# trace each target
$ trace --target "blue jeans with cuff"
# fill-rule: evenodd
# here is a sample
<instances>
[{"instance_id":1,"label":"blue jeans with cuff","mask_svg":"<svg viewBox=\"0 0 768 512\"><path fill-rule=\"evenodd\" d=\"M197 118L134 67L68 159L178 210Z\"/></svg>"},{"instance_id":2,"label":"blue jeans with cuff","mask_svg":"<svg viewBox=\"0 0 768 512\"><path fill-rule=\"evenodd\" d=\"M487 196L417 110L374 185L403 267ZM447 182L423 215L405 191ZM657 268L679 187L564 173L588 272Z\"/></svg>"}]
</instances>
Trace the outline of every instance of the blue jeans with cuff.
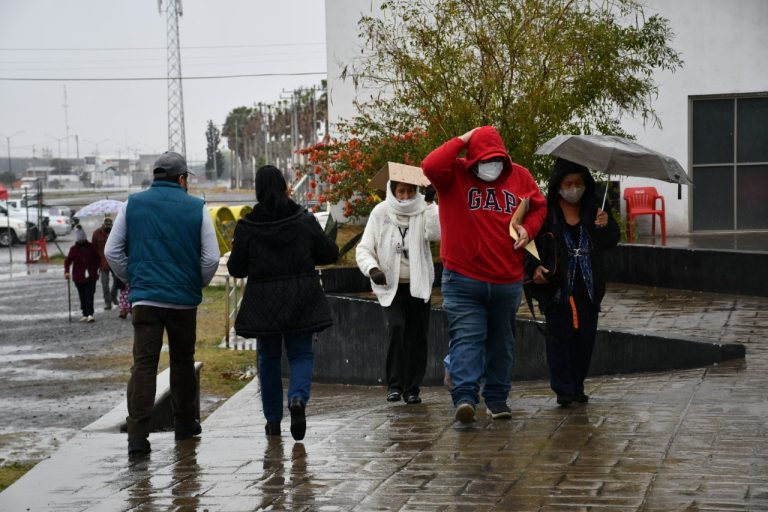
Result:
<instances>
[{"instance_id":1,"label":"blue jeans with cuff","mask_svg":"<svg viewBox=\"0 0 768 512\"><path fill-rule=\"evenodd\" d=\"M306 404L310 398L314 357L312 345L313 335L312 331L296 333L259 336L257 344L260 387L264 415L267 421L280 422L283 416L283 390L281 372L282 347L284 342L290 370L288 394L288 402L294 398L298 398Z\"/></svg>"},{"instance_id":2,"label":"blue jeans with cuff","mask_svg":"<svg viewBox=\"0 0 768 512\"><path fill-rule=\"evenodd\" d=\"M476 406L479 402L480 386L483 377L485 381L482 394L486 404L506 403L511 387L514 344L514 322L520 302L522 286L521 282L502 284L490 283L474 279L444 268L442 278L443 308L448 318L449 338L450 376L453 386L451 392L454 405L466 401Z\"/></svg>"}]
</instances>

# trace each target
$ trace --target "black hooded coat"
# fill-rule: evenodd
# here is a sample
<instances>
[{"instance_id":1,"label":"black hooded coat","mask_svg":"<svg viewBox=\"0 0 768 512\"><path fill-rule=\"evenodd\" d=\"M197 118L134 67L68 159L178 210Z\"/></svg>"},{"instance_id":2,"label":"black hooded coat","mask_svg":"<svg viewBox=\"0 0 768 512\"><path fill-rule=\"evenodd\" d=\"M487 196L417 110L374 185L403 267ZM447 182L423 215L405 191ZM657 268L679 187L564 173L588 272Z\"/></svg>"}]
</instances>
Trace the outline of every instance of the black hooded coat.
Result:
<instances>
[{"instance_id":1,"label":"black hooded coat","mask_svg":"<svg viewBox=\"0 0 768 512\"><path fill-rule=\"evenodd\" d=\"M335 263L339 255L338 247L324 232L315 217L290 199L279 208L270 210L257 203L253 211L237 223L232 250L227 265L230 274L235 277L248 277L242 302L235 323L235 329L238 335L250 338L266 335L309 331L318 332L332 325L330 309L314 265Z\"/></svg>"},{"instance_id":2,"label":"black hooded coat","mask_svg":"<svg viewBox=\"0 0 768 512\"><path fill-rule=\"evenodd\" d=\"M547 197L547 213L544 225L536 238L536 242L542 261L538 260L530 254L526 254L525 268L526 272L526 291L538 301L541 312L545 314L557 291L566 281L569 255L566 248L564 233L566 229L566 221L560 205L559 188L566 175L576 173L582 174L585 185L585 191L581 199L580 212L580 221L592 243L591 259L595 291L595 305L598 309L605 293L606 284L603 252L616 246L620 235L619 228L613 217L610 205L607 201L604 209L608 215L608 225L601 228L594 226L601 198L596 194L596 184L589 171L584 167L566 160L558 159L548 182ZM532 282L533 273L538 265L542 265L551 270L555 267L554 272L548 275L549 284L539 285Z\"/></svg>"}]
</instances>

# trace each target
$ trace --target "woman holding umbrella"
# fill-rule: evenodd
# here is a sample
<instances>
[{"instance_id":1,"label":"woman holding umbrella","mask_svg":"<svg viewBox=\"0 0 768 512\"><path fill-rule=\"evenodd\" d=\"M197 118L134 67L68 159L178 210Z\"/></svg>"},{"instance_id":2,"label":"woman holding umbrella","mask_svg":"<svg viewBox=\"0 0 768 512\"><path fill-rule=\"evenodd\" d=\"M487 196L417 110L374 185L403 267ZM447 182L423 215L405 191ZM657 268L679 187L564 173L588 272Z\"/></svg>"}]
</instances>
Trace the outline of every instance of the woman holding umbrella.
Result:
<instances>
[{"instance_id":1,"label":"woman holding umbrella","mask_svg":"<svg viewBox=\"0 0 768 512\"><path fill-rule=\"evenodd\" d=\"M619 239L619 228L609 212L601 209L594 179L586 167L558 157L548 183L546 221L536 240L544 264L528 254L526 261L526 274L532 277L533 284L529 284L529 291L539 300L539 306L546 319L546 349L551 388L557 395L557 403L565 408L573 402L587 402L589 398L584 392L584 381L588 372L595 340L600 305L605 292L605 277L603 261L603 252L616 246Z\"/></svg>"}]
</instances>

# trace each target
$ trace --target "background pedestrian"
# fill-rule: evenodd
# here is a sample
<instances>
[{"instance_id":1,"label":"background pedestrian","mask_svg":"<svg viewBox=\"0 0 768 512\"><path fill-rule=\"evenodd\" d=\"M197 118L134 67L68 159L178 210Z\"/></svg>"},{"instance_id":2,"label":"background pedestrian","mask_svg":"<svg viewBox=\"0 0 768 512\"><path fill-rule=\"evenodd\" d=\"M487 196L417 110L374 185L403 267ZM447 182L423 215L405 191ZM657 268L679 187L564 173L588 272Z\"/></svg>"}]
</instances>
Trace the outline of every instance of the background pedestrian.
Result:
<instances>
[{"instance_id":1,"label":"background pedestrian","mask_svg":"<svg viewBox=\"0 0 768 512\"><path fill-rule=\"evenodd\" d=\"M110 269L109 265L105 256L104 251L113 223L112 219L108 216L103 219L103 224L92 233L92 242L100 258L99 272L104 301L104 310L110 310L113 304L118 305L117 296L118 290L117 283ZM112 276L112 282L110 286L110 276Z\"/></svg>"},{"instance_id":2,"label":"background pedestrian","mask_svg":"<svg viewBox=\"0 0 768 512\"><path fill-rule=\"evenodd\" d=\"M94 300L95 288L99 272L99 256L93 244L88 242L86 233L78 224L75 228L75 243L70 249L64 263L66 280L72 278L77 290L82 314L80 322L94 322Z\"/></svg>"}]
</instances>

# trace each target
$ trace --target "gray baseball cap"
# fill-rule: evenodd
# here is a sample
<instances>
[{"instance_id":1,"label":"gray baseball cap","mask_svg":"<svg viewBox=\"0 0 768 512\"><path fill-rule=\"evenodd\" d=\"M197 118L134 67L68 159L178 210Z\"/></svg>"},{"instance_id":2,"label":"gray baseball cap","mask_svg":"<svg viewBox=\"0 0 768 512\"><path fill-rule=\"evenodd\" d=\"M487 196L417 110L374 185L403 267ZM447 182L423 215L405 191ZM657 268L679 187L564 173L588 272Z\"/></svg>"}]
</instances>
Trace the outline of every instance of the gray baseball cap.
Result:
<instances>
[{"instance_id":1,"label":"gray baseball cap","mask_svg":"<svg viewBox=\"0 0 768 512\"><path fill-rule=\"evenodd\" d=\"M194 175L194 173L189 171L185 158L178 153L169 151L166 152L157 159L154 165L153 174L155 178L162 178L175 177L187 173Z\"/></svg>"}]
</instances>

